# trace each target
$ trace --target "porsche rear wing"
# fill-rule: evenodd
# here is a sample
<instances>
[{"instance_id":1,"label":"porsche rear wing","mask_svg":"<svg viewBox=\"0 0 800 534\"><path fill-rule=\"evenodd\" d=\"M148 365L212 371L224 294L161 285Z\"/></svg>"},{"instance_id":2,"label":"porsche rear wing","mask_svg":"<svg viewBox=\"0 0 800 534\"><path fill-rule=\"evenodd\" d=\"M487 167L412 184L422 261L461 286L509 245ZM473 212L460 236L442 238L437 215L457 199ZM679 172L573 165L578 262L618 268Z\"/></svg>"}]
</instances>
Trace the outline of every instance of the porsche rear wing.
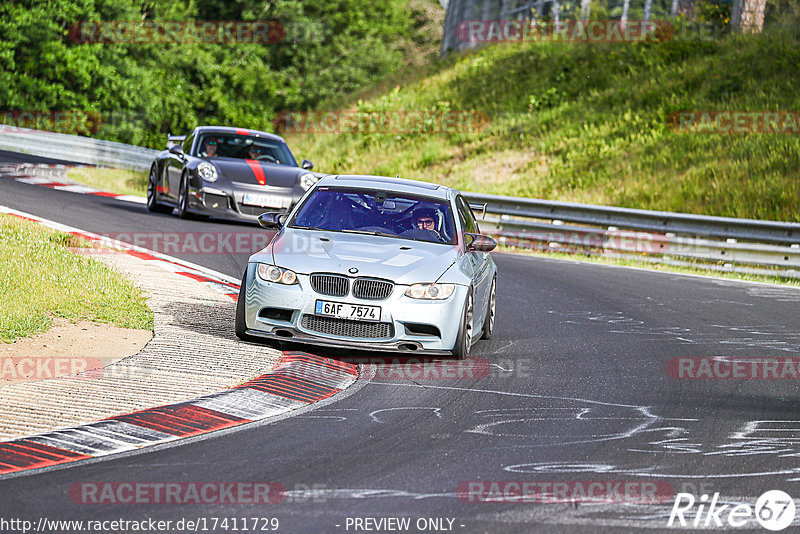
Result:
<instances>
[{"instance_id":1,"label":"porsche rear wing","mask_svg":"<svg viewBox=\"0 0 800 534\"><path fill-rule=\"evenodd\" d=\"M168 134L168 138L166 146L167 150L168 149L175 145L183 143L187 135L174 135Z\"/></svg>"}]
</instances>

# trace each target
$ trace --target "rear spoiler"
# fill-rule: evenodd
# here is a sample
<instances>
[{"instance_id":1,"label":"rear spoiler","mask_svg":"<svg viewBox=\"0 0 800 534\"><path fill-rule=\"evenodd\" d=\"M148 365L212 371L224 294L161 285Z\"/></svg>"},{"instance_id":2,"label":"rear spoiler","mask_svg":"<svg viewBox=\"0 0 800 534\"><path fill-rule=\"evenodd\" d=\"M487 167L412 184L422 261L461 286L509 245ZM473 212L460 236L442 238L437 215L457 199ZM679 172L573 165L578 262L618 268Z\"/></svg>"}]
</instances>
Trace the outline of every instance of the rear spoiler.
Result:
<instances>
[{"instance_id":1,"label":"rear spoiler","mask_svg":"<svg viewBox=\"0 0 800 534\"><path fill-rule=\"evenodd\" d=\"M166 147L168 149L175 145L183 143L187 135L174 135L168 134L168 139Z\"/></svg>"},{"instance_id":2,"label":"rear spoiler","mask_svg":"<svg viewBox=\"0 0 800 534\"><path fill-rule=\"evenodd\" d=\"M487 208L487 204L485 203L481 204L473 203L468 204L470 208L473 212L478 211L482 212L481 213L481 219L485 219L486 212Z\"/></svg>"}]
</instances>

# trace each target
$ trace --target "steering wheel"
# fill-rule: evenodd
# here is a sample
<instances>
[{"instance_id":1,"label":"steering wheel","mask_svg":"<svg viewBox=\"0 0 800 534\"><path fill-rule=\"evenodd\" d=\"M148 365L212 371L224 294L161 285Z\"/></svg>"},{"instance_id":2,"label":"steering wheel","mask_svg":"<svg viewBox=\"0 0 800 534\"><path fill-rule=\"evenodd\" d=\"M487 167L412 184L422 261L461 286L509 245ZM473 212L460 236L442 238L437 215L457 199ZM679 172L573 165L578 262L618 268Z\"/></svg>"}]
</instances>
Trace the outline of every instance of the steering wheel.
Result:
<instances>
[{"instance_id":1,"label":"steering wheel","mask_svg":"<svg viewBox=\"0 0 800 534\"><path fill-rule=\"evenodd\" d=\"M271 156L266 154L262 154L262 155L256 158L256 160L261 161L276 162L275 158Z\"/></svg>"}]
</instances>

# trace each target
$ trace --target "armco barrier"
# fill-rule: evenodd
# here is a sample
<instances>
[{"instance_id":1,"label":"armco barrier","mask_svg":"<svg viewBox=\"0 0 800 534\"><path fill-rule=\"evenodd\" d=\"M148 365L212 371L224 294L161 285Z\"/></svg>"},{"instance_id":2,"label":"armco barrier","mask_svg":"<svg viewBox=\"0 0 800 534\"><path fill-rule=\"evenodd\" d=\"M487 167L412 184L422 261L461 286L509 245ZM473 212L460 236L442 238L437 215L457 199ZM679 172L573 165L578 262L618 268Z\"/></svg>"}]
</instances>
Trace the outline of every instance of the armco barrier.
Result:
<instances>
[{"instance_id":1,"label":"armco barrier","mask_svg":"<svg viewBox=\"0 0 800 534\"><path fill-rule=\"evenodd\" d=\"M93 165L99 165L138 170L148 170L158 151L141 147L75 135L43 131L0 125L0 150L5 150Z\"/></svg>"},{"instance_id":2,"label":"armco barrier","mask_svg":"<svg viewBox=\"0 0 800 534\"><path fill-rule=\"evenodd\" d=\"M790 245L800 243L800 223L794 223L731 218L635 209L544 200L469 193L465 195L471 203L487 204L487 213L509 216L563 221L596 226L607 226L652 232L670 233L758 242Z\"/></svg>"},{"instance_id":3,"label":"armco barrier","mask_svg":"<svg viewBox=\"0 0 800 534\"><path fill-rule=\"evenodd\" d=\"M528 248L623 256L637 256L667 263L684 262L705 264L710 268L754 272L753 267L767 267L767 272L797 278L800 265L800 223L743 219L646 210L484 194L465 193L470 204L485 204L488 215L482 224L483 230L498 237L501 242ZM158 151L135 146L73 135L0 126L0 149L97 165L105 165L133 169L148 169Z\"/></svg>"}]
</instances>

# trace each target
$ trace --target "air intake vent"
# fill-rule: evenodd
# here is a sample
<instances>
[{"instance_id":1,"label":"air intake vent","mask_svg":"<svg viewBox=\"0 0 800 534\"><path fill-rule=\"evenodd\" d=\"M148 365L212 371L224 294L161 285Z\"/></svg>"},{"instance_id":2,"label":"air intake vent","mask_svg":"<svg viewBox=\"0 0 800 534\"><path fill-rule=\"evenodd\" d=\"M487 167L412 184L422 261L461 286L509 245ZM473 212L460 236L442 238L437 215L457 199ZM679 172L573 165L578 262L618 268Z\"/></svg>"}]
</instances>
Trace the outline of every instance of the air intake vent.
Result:
<instances>
[{"instance_id":1,"label":"air intake vent","mask_svg":"<svg viewBox=\"0 0 800 534\"><path fill-rule=\"evenodd\" d=\"M382 300L387 298L392 292L394 285L392 282L376 279L358 278L353 285L353 295L357 298L369 300Z\"/></svg>"},{"instance_id":2,"label":"air intake vent","mask_svg":"<svg viewBox=\"0 0 800 534\"><path fill-rule=\"evenodd\" d=\"M301 322L302 326L307 329L312 331L331 335L354 338L371 339L391 338L394 334L394 329L392 323L383 323L356 321L312 315L304 315Z\"/></svg>"},{"instance_id":3,"label":"air intake vent","mask_svg":"<svg viewBox=\"0 0 800 534\"><path fill-rule=\"evenodd\" d=\"M349 291L349 278L340 275L324 274L311 274L311 283L312 287L317 293L330 296L339 297L345 297Z\"/></svg>"}]
</instances>

